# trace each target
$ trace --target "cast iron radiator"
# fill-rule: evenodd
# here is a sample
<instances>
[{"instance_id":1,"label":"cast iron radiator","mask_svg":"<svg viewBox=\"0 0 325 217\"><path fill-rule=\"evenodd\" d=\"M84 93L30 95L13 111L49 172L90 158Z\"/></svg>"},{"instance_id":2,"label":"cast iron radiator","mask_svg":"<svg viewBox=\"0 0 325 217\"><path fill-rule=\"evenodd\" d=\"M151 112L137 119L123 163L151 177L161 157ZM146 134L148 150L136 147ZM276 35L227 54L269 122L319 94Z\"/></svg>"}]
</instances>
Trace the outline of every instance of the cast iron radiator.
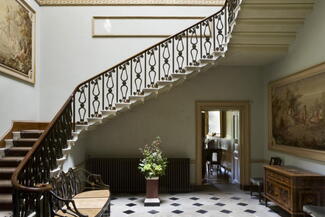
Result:
<instances>
[{"instance_id":1,"label":"cast iron radiator","mask_svg":"<svg viewBox=\"0 0 325 217\"><path fill-rule=\"evenodd\" d=\"M86 161L86 166L87 170L93 173L100 174L106 184L110 185L111 192L116 193L141 193L145 192L145 179L143 175L138 168L139 160L141 159L135 158L91 158ZM186 192L190 192L190 160L187 158L169 158L165 176L160 177L159 183L160 185L160 192L173 193Z\"/></svg>"}]
</instances>

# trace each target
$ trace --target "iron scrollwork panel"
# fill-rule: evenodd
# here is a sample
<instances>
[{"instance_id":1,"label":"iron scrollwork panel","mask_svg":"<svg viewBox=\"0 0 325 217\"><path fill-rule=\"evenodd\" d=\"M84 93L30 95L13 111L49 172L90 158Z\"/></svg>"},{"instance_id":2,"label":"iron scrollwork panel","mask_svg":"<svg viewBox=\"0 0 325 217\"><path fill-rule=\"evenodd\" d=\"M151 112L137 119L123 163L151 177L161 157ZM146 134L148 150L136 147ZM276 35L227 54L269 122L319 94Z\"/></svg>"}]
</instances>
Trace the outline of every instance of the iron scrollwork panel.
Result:
<instances>
[{"instance_id":1,"label":"iron scrollwork panel","mask_svg":"<svg viewBox=\"0 0 325 217\"><path fill-rule=\"evenodd\" d=\"M88 114L87 107L88 102L87 93L89 88L88 84L85 84L78 88L76 95L75 93L76 105L76 119L78 124L87 124L87 112Z\"/></svg>"},{"instance_id":2,"label":"iron scrollwork panel","mask_svg":"<svg viewBox=\"0 0 325 217\"><path fill-rule=\"evenodd\" d=\"M89 103L91 104L90 109L91 110L90 113L92 118L97 117L101 117L101 113L100 111L102 102L101 99L101 95L103 91L102 86L102 76L99 76L91 81L90 84L90 94L89 98L90 102Z\"/></svg>"},{"instance_id":3,"label":"iron scrollwork panel","mask_svg":"<svg viewBox=\"0 0 325 217\"><path fill-rule=\"evenodd\" d=\"M171 77L172 65L171 67L172 61L171 49L172 43L171 45L171 40L166 41L168 42L163 43L159 46L161 46L161 70L162 72L160 78L162 80L170 80L173 78Z\"/></svg>"},{"instance_id":4,"label":"iron scrollwork panel","mask_svg":"<svg viewBox=\"0 0 325 217\"><path fill-rule=\"evenodd\" d=\"M114 110L116 109L115 105L114 101L115 102L116 95L115 91L116 79L115 81L116 76L114 76L115 74L115 69L109 71L104 74L104 79L105 79L104 83L105 87L104 103L105 110Z\"/></svg>"},{"instance_id":5,"label":"iron scrollwork panel","mask_svg":"<svg viewBox=\"0 0 325 217\"><path fill-rule=\"evenodd\" d=\"M215 40L214 38L216 45L215 50L218 51L224 51L225 42L226 38L225 25L224 20L225 14L223 10L221 13L214 17L214 19L215 27L214 25L215 31Z\"/></svg>"},{"instance_id":6,"label":"iron scrollwork panel","mask_svg":"<svg viewBox=\"0 0 325 217\"><path fill-rule=\"evenodd\" d=\"M185 50L185 43L184 41L186 37L185 33L184 32L180 34L179 34L173 38L173 48L175 53L174 56L174 66L175 70L174 73L184 73L185 71Z\"/></svg>"},{"instance_id":7,"label":"iron scrollwork panel","mask_svg":"<svg viewBox=\"0 0 325 217\"><path fill-rule=\"evenodd\" d=\"M118 97L119 95L118 102L123 103L127 103L129 102L129 98L128 98L130 95L129 91L130 89L130 62L126 62L126 63L120 66L119 67L119 78L118 76L119 82L119 87L117 91L119 91Z\"/></svg>"},{"instance_id":8,"label":"iron scrollwork panel","mask_svg":"<svg viewBox=\"0 0 325 217\"><path fill-rule=\"evenodd\" d=\"M203 41L202 48L202 57L205 58L209 59L213 57L212 53L213 51L213 31L211 31L213 27L213 18L210 18L202 23L202 34L201 36Z\"/></svg>"},{"instance_id":9,"label":"iron scrollwork panel","mask_svg":"<svg viewBox=\"0 0 325 217\"><path fill-rule=\"evenodd\" d=\"M148 51L147 50L146 56L147 54L147 63L146 61L147 67L146 66L147 71L146 75L147 77L147 88L157 88L156 81L157 83L158 77L158 54L158 48L156 47L152 49Z\"/></svg>"},{"instance_id":10,"label":"iron scrollwork panel","mask_svg":"<svg viewBox=\"0 0 325 217\"><path fill-rule=\"evenodd\" d=\"M133 62L132 67L133 65L133 69L132 71L134 76L133 77L133 95L143 95L144 81L144 74L145 76L143 64L144 64L144 56L143 54L141 55L136 57L132 60Z\"/></svg>"}]
</instances>

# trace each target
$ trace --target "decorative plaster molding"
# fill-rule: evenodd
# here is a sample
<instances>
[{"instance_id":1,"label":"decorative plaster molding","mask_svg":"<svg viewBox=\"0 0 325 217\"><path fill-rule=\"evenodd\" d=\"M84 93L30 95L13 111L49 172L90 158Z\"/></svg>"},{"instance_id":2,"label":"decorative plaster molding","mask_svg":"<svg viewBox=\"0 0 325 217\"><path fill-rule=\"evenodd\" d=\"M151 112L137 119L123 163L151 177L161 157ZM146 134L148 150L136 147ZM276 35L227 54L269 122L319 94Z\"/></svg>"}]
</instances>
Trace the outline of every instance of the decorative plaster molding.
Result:
<instances>
[{"instance_id":1,"label":"decorative plaster molding","mask_svg":"<svg viewBox=\"0 0 325 217\"><path fill-rule=\"evenodd\" d=\"M169 5L173 5L196 6L209 6L224 5L225 0L158 0L104 0L36 0L37 3L42 6L85 6L89 5L94 6L102 6L106 5L117 6L125 6L136 5L140 6L149 5L164 6Z\"/></svg>"}]
</instances>

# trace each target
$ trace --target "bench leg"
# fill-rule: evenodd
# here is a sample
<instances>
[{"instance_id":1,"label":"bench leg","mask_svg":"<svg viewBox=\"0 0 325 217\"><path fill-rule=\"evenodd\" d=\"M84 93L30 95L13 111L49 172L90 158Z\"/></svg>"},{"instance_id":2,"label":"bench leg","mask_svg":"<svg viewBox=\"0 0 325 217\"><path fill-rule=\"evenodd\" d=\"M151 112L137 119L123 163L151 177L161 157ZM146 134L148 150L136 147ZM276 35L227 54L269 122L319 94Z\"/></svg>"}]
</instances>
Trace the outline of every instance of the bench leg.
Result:
<instances>
[{"instance_id":1,"label":"bench leg","mask_svg":"<svg viewBox=\"0 0 325 217\"><path fill-rule=\"evenodd\" d=\"M253 187L252 183L250 183L250 195L252 198Z\"/></svg>"},{"instance_id":2,"label":"bench leg","mask_svg":"<svg viewBox=\"0 0 325 217\"><path fill-rule=\"evenodd\" d=\"M268 207L268 200L265 196L265 206Z\"/></svg>"}]
</instances>

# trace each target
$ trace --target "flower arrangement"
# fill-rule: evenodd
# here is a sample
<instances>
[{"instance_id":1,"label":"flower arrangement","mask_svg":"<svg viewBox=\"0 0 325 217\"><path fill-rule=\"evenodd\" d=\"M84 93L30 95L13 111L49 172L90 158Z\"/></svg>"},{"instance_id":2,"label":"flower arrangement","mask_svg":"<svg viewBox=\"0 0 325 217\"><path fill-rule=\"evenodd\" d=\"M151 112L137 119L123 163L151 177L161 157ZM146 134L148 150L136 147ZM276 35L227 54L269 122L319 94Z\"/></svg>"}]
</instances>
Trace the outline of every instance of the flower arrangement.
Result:
<instances>
[{"instance_id":1,"label":"flower arrangement","mask_svg":"<svg viewBox=\"0 0 325 217\"><path fill-rule=\"evenodd\" d=\"M143 156L143 158L141 159L138 167L141 172L144 173L145 177L148 178L158 177L164 175L167 165L167 159L163 154L160 148L161 140L158 136L150 145L146 144L144 148L140 148L140 150Z\"/></svg>"}]
</instances>

